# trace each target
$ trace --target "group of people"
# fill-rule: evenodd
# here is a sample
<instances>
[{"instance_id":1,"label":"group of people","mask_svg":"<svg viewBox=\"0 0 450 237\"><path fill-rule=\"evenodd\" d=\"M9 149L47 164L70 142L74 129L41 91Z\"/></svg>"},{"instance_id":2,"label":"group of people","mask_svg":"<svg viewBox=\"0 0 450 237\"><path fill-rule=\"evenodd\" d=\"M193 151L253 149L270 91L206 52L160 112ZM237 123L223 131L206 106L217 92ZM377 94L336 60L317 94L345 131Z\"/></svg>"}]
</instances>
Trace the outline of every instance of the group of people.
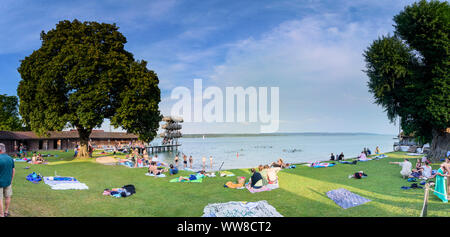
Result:
<instances>
[{"instance_id":1,"label":"group of people","mask_svg":"<svg viewBox=\"0 0 450 237\"><path fill-rule=\"evenodd\" d=\"M192 169L194 160L191 154L189 157L189 159L186 154L182 154L183 160L183 165L184 169L186 169L188 165L188 161L189 163L189 168ZM179 165L180 159L178 154L177 154L174 159L175 167L177 167L178 169ZM203 156L202 159L202 169L205 170L206 170L206 164L207 160L205 156ZM211 156L209 157L210 165L210 169L214 168L213 167L213 157Z\"/></svg>"},{"instance_id":2,"label":"group of people","mask_svg":"<svg viewBox=\"0 0 450 237\"><path fill-rule=\"evenodd\" d=\"M34 164L42 164L46 162L40 153L38 153L34 152L32 157L31 159L31 163Z\"/></svg>"},{"instance_id":3,"label":"group of people","mask_svg":"<svg viewBox=\"0 0 450 237\"><path fill-rule=\"evenodd\" d=\"M330 160L334 161L335 160L339 161L344 159L344 155L342 151L338 156L336 152L336 155L335 155L332 153L331 152L330 159Z\"/></svg>"},{"instance_id":4,"label":"group of people","mask_svg":"<svg viewBox=\"0 0 450 237\"><path fill-rule=\"evenodd\" d=\"M260 165L256 168L251 168L252 175L249 180L249 186L255 189L259 189L266 185L271 184L278 184L278 172L282 169L290 167L290 163L285 163L280 157L276 162L272 162L271 165Z\"/></svg>"},{"instance_id":5,"label":"group of people","mask_svg":"<svg viewBox=\"0 0 450 237\"><path fill-rule=\"evenodd\" d=\"M450 184L448 180L450 176L450 158L449 155L441 165L440 165L438 170L433 175L431 164L425 156L421 159L417 159L416 165L414 169L412 168L412 164L408 159L404 159L403 162L388 162L391 164L396 164L402 167L400 173L403 178L418 178L426 180L436 178L435 187L435 194L444 202L448 202L448 195L450 192Z\"/></svg>"},{"instance_id":6,"label":"group of people","mask_svg":"<svg viewBox=\"0 0 450 237\"><path fill-rule=\"evenodd\" d=\"M16 153L16 156L20 158L27 157L28 153L27 155L27 149L26 145L25 145L22 143L20 143L19 146L15 146L14 149Z\"/></svg>"},{"instance_id":7,"label":"group of people","mask_svg":"<svg viewBox=\"0 0 450 237\"><path fill-rule=\"evenodd\" d=\"M94 151L94 147L92 146L90 142L89 141L87 148L89 157L92 158L92 155ZM81 148L81 146L77 144L76 143L74 150L74 158L77 157Z\"/></svg>"}]
</instances>

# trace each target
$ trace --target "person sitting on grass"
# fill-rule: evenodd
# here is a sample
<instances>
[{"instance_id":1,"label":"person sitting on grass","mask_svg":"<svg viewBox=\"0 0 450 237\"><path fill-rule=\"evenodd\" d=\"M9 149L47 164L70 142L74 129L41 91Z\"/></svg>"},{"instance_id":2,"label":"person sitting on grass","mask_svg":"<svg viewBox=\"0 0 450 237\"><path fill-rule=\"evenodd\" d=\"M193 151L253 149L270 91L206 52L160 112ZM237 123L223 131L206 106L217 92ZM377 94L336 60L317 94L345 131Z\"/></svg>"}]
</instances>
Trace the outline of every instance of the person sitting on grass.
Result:
<instances>
[{"instance_id":1,"label":"person sitting on grass","mask_svg":"<svg viewBox=\"0 0 450 237\"><path fill-rule=\"evenodd\" d=\"M267 185L268 183L268 176L267 174L269 166L268 165L262 166L264 165L260 165L259 164L258 169L263 179L263 185Z\"/></svg>"},{"instance_id":2,"label":"person sitting on grass","mask_svg":"<svg viewBox=\"0 0 450 237\"><path fill-rule=\"evenodd\" d=\"M163 173L164 172L168 171L167 170L162 168L158 168L157 163L153 161L150 165L148 169L148 172L149 174L153 174L155 177Z\"/></svg>"},{"instance_id":3,"label":"person sitting on grass","mask_svg":"<svg viewBox=\"0 0 450 237\"><path fill-rule=\"evenodd\" d=\"M422 167L422 176L419 178L425 179L425 180L430 178L431 176L432 178L432 166L431 168L430 163L429 161L425 161L424 165Z\"/></svg>"},{"instance_id":4,"label":"person sitting on grass","mask_svg":"<svg viewBox=\"0 0 450 237\"><path fill-rule=\"evenodd\" d=\"M249 183L252 188L257 189L261 188L263 185L263 179L260 173L255 170L257 169L253 168L251 170L252 174L251 179L250 177Z\"/></svg>"},{"instance_id":5,"label":"person sitting on grass","mask_svg":"<svg viewBox=\"0 0 450 237\"><path fill-rule=\"evenodd\" d=\"M380 154L380 150L378 146L377 146L375 150L375 154L378 154L376 155Z\"/></svg>"},{"instance_id":6,"label":"person sitting on grass","mask_svg":"<svg viewBox=\"0 0 450 237\"><path fill-rule=\"evenodd\" d=\"M417 159L415 169L413 169L411 174L408 176L411 178L420 178L422 177L423 167L422 169L422 164L420 159Z\"/></svg>"},{"instance_id":7,"label":"person sitting on grass","mask_svg":"<svg viewBox=\"0 0 450 237\"><path fill-rule=\"evenodd\" d=\"M169 173L170 175L174 175L178 173L178 169L176 166L175 168L173 164L170 164L169 169Z\"/></svg>"},{"instance_id":8,"label":"person sitting on grass","mask_svg":"<svg viewBox=\"0 0 450 237\"><path fill-rule=\"evenodd\" d=\"M338 157L338 160L343 160L344 159L344 155L342 151L341 153Z\"/></svg>"},{"instance_id":9,"label":"person sitting on grass","mask_svg":"<svg viewBox=\"0 0 450 237\"><path fill-rule=\"evenodd\" d=\"M400 173L404 179L409 177L410 174L411 176L412 170L412 166L411 162L407 159L406 160L405 158L403 162L389 162L389 164L397 164L401 166L402 167L402 171L401 169Z\"/></svg>"},{"instance_id":10,"label":"person sitting on grass","mask_svg":"<svg viewBox=\"0 0 450 237\"><path fill-rule=\"evenodd\" d=\"M366 151L362 151L360 155L358 156L358 160L361 161L367 161L371 159L367 158L366 153Z\"/></svg>"}]
</instances>

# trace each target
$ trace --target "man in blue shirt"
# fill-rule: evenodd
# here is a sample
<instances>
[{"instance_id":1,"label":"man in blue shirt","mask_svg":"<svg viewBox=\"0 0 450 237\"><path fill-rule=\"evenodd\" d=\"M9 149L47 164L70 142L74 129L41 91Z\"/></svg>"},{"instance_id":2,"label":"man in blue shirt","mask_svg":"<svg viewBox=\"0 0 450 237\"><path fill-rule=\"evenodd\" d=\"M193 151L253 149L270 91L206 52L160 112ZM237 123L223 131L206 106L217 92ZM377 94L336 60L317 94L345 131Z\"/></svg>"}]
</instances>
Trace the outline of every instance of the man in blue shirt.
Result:
<instances>
[{"instance_id":1,"label":"man in blue shirt","mask_svg":"<svg viewBox=\"0 0 450 237\"><path fill-rule=\"evenodd\" d=\"M12 158L6 154L6 149L4 144L0 143L0 217L5 217L9 216L9 206L11 201L12 191L12 181L15 173L15 169L14 162ZM5 206L3 209L3 198L5 201Z\"/></svg>"}]
</instances>

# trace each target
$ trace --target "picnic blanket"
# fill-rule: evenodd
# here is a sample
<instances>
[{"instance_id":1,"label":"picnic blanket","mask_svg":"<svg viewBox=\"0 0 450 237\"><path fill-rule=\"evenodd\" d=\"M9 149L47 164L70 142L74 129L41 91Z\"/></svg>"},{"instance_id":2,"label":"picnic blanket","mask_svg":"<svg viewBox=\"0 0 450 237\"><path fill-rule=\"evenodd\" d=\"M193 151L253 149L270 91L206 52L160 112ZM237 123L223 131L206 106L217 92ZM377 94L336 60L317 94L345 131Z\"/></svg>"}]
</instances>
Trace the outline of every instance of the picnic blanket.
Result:
<instances>
[{"instance_id":1,"label":"picnic blanket","mask_svg":"<svg viewBox=\"0 0 450 237\"><path fill-rule=\"evenodd\" d=\"M220 203L208 204L204 209L204 213L202 217L283 217L279 212L265 200L255 202L241 202L233 201L225 203Z\"/></svg>"},{"instance_id":2,"label":"picnic blanket","mask_svg":"<svg viewBox=\"0 0 450 237\"><path fill-rule=\"evenodd\" d=\"M14 162L27 162L31 160L32 159L26 158L14 158L14 160L13 158Z\"/></svg>"},{"instance_id":3,"label":"picnic blanket","mask_svg":"<svg viewBox=\"0 0 450 237\"><path fill-rule=\"evenodd\" d=\"M265 185L258 189L252 188L248 182L245 186L251 193L254 193L266 191L271 191L271 190L279 188L279 186L278 181L277 183L271 184L269 184Z\"/></svg>"},{"instance_id":4,"label":"picnic blanket","mask_svg":"<svg viewBox=\"0 0 450 237\"><path fill-rule=\"evenodd\" d=\"M343 188L340 189L332 190L326 193L326 195L336 203L336 204L345 209L352 207L358 206L370 201L372 200L370 200L353 193Z\"/></svg>"},{"instance_id":5,"label":"picnic blanket","mask_svg":"<svg viewBox=\"0 0 450 237\"><path fill-rule=\"evenodd\" d=\"M44 183L48 185L54 190L67 190L71 189L80 190L89 189L87 185L83 183L81 183L73 177L62 177L58 176L54 177L52 176L48 176L50 177L44 177Z\"/></svg>"},{"instance_id":6,"label":"picnic blanket","mask_svg":"<svg viewBox=\"0 0 450 237\"><path fill-rule=\"evenodd\" d=\"M271 191L271 189L266 186L262 186L261 188L257 189L253 188L248 184L244 186L252 193L254 193L266 191Z\"/></svg>"}]
</instances>

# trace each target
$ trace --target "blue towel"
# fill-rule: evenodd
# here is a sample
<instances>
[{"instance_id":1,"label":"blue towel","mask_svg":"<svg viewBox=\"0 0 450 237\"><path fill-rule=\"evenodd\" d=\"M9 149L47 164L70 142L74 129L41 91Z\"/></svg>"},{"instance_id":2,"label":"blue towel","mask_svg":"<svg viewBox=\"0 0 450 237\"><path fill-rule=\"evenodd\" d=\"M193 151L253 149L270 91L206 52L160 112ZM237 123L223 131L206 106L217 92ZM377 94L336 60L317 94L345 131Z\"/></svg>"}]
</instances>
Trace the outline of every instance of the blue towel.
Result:
<instances>
[{"instance_id":1,"label":"blue towel","mask_svg":"<svg viewBox=\"0 0 450 237\"><path fill-rule=\"evenodd\" d=\"M370 201L372 200L368 199L367 199L351 192L343 188L340 189L332 190L326 193L326 195L336 203L336 204L345 209L352 207L358 206Z\"/></svg>"}]
</instances>

